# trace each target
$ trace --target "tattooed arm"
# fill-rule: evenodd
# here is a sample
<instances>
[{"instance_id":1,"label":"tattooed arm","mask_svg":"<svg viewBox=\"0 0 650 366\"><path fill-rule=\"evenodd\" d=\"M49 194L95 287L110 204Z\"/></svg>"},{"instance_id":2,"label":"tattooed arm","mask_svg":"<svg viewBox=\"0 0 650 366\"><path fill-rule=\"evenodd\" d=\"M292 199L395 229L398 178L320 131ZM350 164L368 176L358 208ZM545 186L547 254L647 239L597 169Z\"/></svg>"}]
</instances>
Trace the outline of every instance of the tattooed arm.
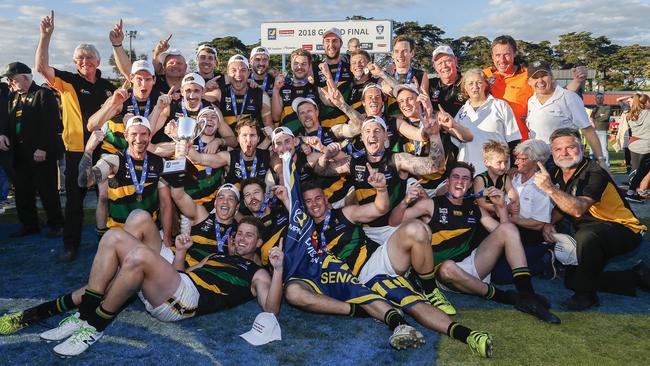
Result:
<instances>
[{"instance_id":1,"label":"tattooed arm","mask_svg":"<svg viewBox=\"0 0 650 366\"><path fill-rule=\"evenodd\" d=\"M444 164L444 151L440 136L438 133L429 136L429 155L426 157L417 157L407 153L402 153L394 154L394 158L396 166L400 172L406 172L418 176L423 176L435 173L441 170Z\"/></svg>"},{"instance_id":2,"label":"tattooed arm","mask_svg":"<svg viewBox=\"0 0 650 366\"><path fill-rule=\"evenodd\" d=\"M318 159L314 167L314 171L317 175L326 176L335 176L350 173L350 165L351 157L347 154L341 159L333 160L333 158L337 156L341 150L340 144L336 143L328 144L323 152L323 154Z\"/></svg>"},{"instance_id":3,"label":"tattooed arm","mask_svg":"<svg viewBox=\"0 0 650 366\"><path fill-rule=\"evenodd\" d=\"M349 122L344 124L340 124L332 127L331 130L338 139L347 138L351 138L361 133L361 128L364 117L357 111L348 104L346 102L338 89L334 89L328 93L328 97L331 102L349 118Z\"/></svg>"},{"instance_id":4,"label":"tattooed arm","mask_svg":"<svg viewBox=\"0 0 650 366\"><path fill-rule=\"evenodd\" d=\"M93 167L92 162L92 151L85 151L79 165L78 185L81 187L90 187L107 179L111 175L115 174L117 171L119 163L119 159L117 155L104 155Z\"/></svg>"}]
</instances>

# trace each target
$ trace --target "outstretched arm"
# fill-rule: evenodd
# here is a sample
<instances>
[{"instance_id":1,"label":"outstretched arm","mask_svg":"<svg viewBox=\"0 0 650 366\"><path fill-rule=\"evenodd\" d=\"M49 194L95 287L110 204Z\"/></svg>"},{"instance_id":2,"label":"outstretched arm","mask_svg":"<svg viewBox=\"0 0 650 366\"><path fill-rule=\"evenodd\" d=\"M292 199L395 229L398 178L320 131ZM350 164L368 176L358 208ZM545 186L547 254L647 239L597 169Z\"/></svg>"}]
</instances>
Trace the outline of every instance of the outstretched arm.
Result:
<instances>
[{"instance_id":1,"label":"outstretched arm","mask_svg":"<svg viewBox=\"0 0 650 366\"><path fill-rule=\"evenodd\" d=\"M94 131L88 141L83 155L78 168L79 172L78 179L78 185L81 187L90 187L106 179L111 175L116 173L119 165L119 158L115 155L106 155L99 160L95 166L92 165L92 156L95 149L104 138L104 133L100 131Z\"/></svg>"},{"instance_id":2,"label":"outstretched arm","mask_svg":"<svg viewBox=\"0 0 650 366\"><path fill-rule=\"evenodd\" d=\"M279 246L271 248L269 255L269 261L274 270L271 277L265 269L261 269L256 272L253 278L252 285L253 294L256 295L259 304L265 312L270 312L275 314L279 314L282 301L283 289L283 283L282 279L283 273L283 264L284 258L283 251L283 243L281 238Z\"/></svg>"},{"instance_id":3,"label":"outstretched arm","mask_svg":"<svg viewBox=\"0 0 650 366\"><path fill-rule=\"evenodd\" d=\"M40 26L40 36L35 55L35 66L38 73L42 75L49 84L54 84L55 73L53 68L49 64L49 45L54 29L54 11L52 10L49 16L44 17L41 21Z\"/></svg>"}]
</instances>

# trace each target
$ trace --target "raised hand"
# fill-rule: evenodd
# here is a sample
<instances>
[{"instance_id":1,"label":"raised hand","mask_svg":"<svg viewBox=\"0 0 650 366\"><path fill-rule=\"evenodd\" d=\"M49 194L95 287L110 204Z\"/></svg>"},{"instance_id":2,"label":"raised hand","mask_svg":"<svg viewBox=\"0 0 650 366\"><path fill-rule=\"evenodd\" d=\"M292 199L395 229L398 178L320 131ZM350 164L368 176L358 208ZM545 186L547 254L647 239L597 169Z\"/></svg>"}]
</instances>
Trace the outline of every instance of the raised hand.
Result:
<instances>
[{"instance_id":1,"label":"raised hand","mask_svg":"<svg viewBox=\"0 0 650 366\"><path fill-rule=\"evenodd\" d=\"M217 75L217 76L209 80L205 83L205 91L207 92L215 90L220 88L219 87L218 80L220 79L222 75Z\"/></svg>"},{"instance_id":2,"label":"raised hand","mask_svg":"<svg viewBox=\"0 0 650 366\"><path fill-rule=\"evenodd\" d=\"M170 34L170 35L167 39L159 41L156 45L154 52L157 55L159 55L170 48L169 40L172 38L173 34Z\"/></svg>"},{"instance_id":3,"label":"raised hand","mask_svg":"<svg viewBox=\"0 0 650 366\"><path fill-rule=\"evenodd\" d=\"M380 189L385 189L387 184L384 174L379 172L368 163L366 163L366 166L368 170L369 174L369 176L367 182L374 188L379 190Z\"/></svg>"},{"instance_id":4,"label":"raised hand","mask_svg":"<svg viewBox=\"0 0 650 366\"><path fill-rule=\"evenodd\" d=\"M332 143L331 143L325 147L322 151L326 158L331 159L335 157L339 152L342 148L340 143L336 142Z\"/></svg>"},{"instance_id":5,"label":"raised hand","mask_svg":"<svg viewBox=\"0 0 650 366\"><path fill-rule=\"evenodd\" d=\"M40 29L41 37L44 37L49 38L53 34L54 28L54 10L51 10L51 11L50 15L43 18L42 19L40 25Z\"/></svg>"},{"instance_id":6,"label":"raised hand","mask_svg":"<svg viewBox=\"0 0 650 366\"><path fill-rule=\"evenodd\" d=\"M278 73L275 78L274 85L274 90L278 90L279 91L285 84L285 75L281 73Z\"/></svg>"},{"instance_id":7,"label":"raised hand","mask_svg":"<svg viewBox=\"0 0 650 366\"><path fill-rule=\"evenodd\" d=\"M179 234L176 238L174 244L177 250L177 251L181 251L186 252L193 244L193 242L190 235L186 234Z\"/></svg>"},{"instance_id":8,"label":"raised hand","mask_svg":"<svg viewBox=\"0 0 650 366\"><path fill-rule=\"evenodd\" d=\"M109 33L109 39L112 45L121 45L123 41L125 36L123 30L123 21L121 18L119 21Z\"/></svg>"},{"instance_id":9,"label":"raised hand","mask_svg":"<svg viewBox=\"0 0 650 366\"><path fill-rule=\"evenodd\" d=\"M275 271L276 270L281 270L283 267L283 261L284 257L283 250L283 238L280 238L279 245L270 249L269 254L269 262Z\"/></svg>"},{"instance_id":10,"label":"raised hand","mask_svg":"<svg viewBox=\"0 0 650 366\"><path fill-rule=\"evenodd\" d=\"M383 71L379 66L374 63L370 63L367 65L367 69L368 69L372 76L377 78L382 76L383 75Z\"/></svg>"},{"instance_id":11,"label":"raised hand","mask_svg":"<svg viewBox=\"0 0 650 366\"><path fill-rule=\"evenodd\" d=\"M446 112L440 104L438 104L438 107L439 111L437 114L437 121L439 125L447 131L453 128L454 120L454 119L450 114Z\"/></svg>"},{"instance_id":12,"label":"raised hand","mask_svg":"<svg viewBox=\"0 0 650 366\"><path fill-rule=\"evenodd\" d=\"M543 191L548 194L552 190L553 186L552 180L550 175L542 163L538 161L537 163L539 170L534 176L534 183Z\"/></svg>"}]
</instances>

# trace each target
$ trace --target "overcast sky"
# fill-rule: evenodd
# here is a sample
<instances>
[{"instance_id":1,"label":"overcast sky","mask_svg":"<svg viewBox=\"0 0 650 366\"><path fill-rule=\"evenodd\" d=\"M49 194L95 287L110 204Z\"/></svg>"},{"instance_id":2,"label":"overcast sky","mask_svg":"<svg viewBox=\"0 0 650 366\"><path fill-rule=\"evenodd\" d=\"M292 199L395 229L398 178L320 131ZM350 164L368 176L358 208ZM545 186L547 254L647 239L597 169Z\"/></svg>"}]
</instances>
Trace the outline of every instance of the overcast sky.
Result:
<instances>
[{"instance_id":1,"label":"overcast sky","mask_svg":"<svg viewBox=\"0 0 650 366\"><path fill-rule=\"evenodd\" d=\"M417 21L421 24L433 24L443 29L448 37L485 35L490 39L503 33L529 41L549 40L555 42L560 34L575 31L588 31L597 36L604 35L620 45L635 44L650 45L650 0L555 0L543 1L469 0L440 1L414 0L361 1L355 6L354 1L330 0L315 2L292 0L216 0L168 1L116 0L111 2L94 0L48 1L26 1L4 0L0 7L0 66L18 60L33 66L34 51L38 41L40 19L54 9L56 26L50 50L50 64L56 67L72 71L72 51L76 45L83 42L96 44L102 56L102 68L110 71L107 62L111 49L107 34L118 19L123 17L126 30L138 30L132 47L139 53L149 53L156 41L173 33L172 46L179 48L187 55L193 55L196 43L230 35L238 36L246 45L259 41L260 23L276 21L336 20L355 15L401 21Z\"/></svg>"}]
</instances>

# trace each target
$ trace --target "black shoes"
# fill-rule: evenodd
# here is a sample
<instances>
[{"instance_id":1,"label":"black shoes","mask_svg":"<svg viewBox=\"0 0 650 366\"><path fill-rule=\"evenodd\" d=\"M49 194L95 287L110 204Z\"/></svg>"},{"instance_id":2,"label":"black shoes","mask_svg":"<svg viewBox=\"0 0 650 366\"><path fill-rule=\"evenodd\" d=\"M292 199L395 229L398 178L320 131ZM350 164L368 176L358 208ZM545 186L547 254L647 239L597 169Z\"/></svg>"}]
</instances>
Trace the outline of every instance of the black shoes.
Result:
<instances>
[{"instance_id":1,"label":"black shoes","mask_svg":"<svg viewBox=\"0 0 650 366\"><path fill-rule=\"evenodd\" d=\"M36 234L40 232L40 229L37 227L28 227L22 226L18 231L11 233L9 237L12 238L18 238L26 236L33 234Z\"/></svg>"},{"instance_id":2,"label":"black shoes","mask_svg":"<svg viewBox=\"0 0 650 366\"><path fill-rule=\"evenodd\" d=\"M59 260L63 261L64 262L71 262L75 260L77 256L77 252L73 250L69 250L65 249L59 256Z\"/></svg>"},{"instance_id":3,"label":"black shoes","mask_svg":"<svg viewBox=\"0 0 650 366\"><path fill-rule=\"evenodd\" d=\"M565 309L573 311L582 311L591 308L591 307L599 305L599 301L598 296L594 293L577 292L572 296L563 302L562 301L562 305Z\"/></svg>"},{"instance_id":4,"label":"black shoes","mask_svg":"<svg viewBox=\"0 0 650 366\"><path fill-rule=\"evenodd\" d=\"M650 267L642 260L636 263L631 269L637 277L637 285L642 289L646 291L650 291Z\"/></svg>"},{"instance_id":5,"label":"black shoes","mask_svg":"<svg viewBox=\"0 0 650 366\"><path fill-rule=\"evenodd\" d=\"M553 324L560 324L561 322L560 318L553 314L548 309L549 303L543 296L533 293L518 293L515 308L520 311L532 315L541 320Z\"/></svg>"}]
</instances>

